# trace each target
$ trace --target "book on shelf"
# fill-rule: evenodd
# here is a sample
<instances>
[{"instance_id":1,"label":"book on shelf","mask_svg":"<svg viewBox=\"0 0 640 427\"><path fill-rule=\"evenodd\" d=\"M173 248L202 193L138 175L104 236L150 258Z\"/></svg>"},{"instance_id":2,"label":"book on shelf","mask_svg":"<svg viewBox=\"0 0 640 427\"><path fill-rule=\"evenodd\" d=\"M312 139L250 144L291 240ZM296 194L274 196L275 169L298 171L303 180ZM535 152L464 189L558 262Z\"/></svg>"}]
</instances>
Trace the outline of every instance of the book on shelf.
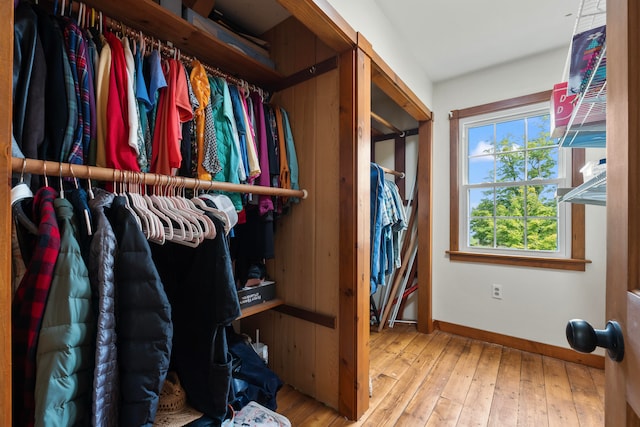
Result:
<instances>
[{"instance_id":1,"label":"book on shelf","mask_svg":"<svg viewBox=\"0 0 640 427\"><path fill-rule=\"evenodd\" d=\"M604 46L606 38L606 26L599 26L574 35L572 41L570 60L570 68L568 84L568 94L577 94L582 92L591 73L593 73L599 56Z\"/></svg>"}]
</instances>

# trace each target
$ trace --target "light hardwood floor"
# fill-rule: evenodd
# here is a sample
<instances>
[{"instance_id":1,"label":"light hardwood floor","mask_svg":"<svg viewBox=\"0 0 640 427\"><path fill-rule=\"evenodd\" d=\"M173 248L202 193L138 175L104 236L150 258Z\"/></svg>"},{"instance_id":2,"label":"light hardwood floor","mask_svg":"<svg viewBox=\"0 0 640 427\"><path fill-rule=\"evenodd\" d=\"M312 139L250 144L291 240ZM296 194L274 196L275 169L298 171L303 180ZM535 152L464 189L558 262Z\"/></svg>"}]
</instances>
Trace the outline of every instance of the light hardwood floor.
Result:
<instances>
[{"instance_id":1,"label":"light hardwood floor","mask_svg":"<svg viewBox=\"0 0 640 427\"><path fill-rule=\"evenodd\" d=\"M428 335L418 334L411 325L397 325L392 329L386 329L380 333L372 332L370 341L371 353L370 368L373 390L369 409L358 422L347 421L335 411L287 386L278 393L278 412L286 416L294 426L439 426L532 426L578 426L587 427L604 425L604 371L535 354L439 332Z\"/></svg>"}]
</instances>

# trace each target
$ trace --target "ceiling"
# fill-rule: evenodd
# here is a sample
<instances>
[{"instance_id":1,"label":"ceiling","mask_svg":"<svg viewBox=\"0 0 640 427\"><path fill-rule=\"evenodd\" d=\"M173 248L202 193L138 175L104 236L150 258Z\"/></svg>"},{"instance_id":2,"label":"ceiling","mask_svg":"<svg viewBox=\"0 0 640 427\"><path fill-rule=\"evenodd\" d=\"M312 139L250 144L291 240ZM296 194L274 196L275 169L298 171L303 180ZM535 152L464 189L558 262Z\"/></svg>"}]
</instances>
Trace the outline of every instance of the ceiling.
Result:
<instances>
[{"instance_id":1,"label":"ceiling","mask_svg":"<svg viewBox=\"0 0 640 427\"><path fill-rule=\"evenodd\" d=\"M568 48L575 22L575 16L581 0L374 0L403 39L407 47L432 81L437 82L484 68L518 59L561 47Z\"/></svg>"}]
</instances>

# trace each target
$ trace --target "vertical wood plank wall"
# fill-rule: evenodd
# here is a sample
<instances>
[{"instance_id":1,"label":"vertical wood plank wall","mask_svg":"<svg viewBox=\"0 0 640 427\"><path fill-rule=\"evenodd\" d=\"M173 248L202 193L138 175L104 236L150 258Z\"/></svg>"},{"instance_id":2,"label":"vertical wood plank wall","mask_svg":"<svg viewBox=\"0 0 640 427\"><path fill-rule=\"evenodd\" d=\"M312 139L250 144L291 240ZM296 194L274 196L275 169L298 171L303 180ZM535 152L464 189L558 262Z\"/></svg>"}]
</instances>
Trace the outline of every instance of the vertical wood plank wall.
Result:
<instances>
[{"instance_id":1,"label":"vertical wood plank wall","mask_svg":"<svg viewBox=\"0 0 640 427\"><path fill-rule=\"evenodd\" d=\"M276 258L268 263L267 271L276 281L277 295L288 304L337 317L339 304L339 190L339 75L337 69L275 94L272 102L283 106L290 115L300 171L300 184L309 191L309 196L305 201L293 206L289 213L276 223ZM256 328L260 328L261 337L269 346L270 365L286 383L334 408L338 408L339 350L338 346L339 330L324 327L273 311L242 320L242 331L253 334ZM295 19L288 19L267 34L272 46L271 54L281 73L287 76L336 54L327 47Z\"/></svg>"},{"instance_id":2,"label":"vertical wood plank wall","mask_svg":"<svg viewBox=\"0 0 640 427\"><path fill-rule=\"evenodd\" d=\"M11 301L12 294L11 277L11 217L9 192L5 186L5 190L0 191L0 215L2 219L0 233L0 348L0 383L3 389L0 395L0 426L11 426L11 391L12 387L11 370ZM13 1L0 1L0 16L5 16L7 20L3 23L0 38L0 103L0 138L2 150L0 156L0 174L6 178L7 185L11 175L10 157L11 153L12 94L13 34Z\"/></svg>"}]
</instances>

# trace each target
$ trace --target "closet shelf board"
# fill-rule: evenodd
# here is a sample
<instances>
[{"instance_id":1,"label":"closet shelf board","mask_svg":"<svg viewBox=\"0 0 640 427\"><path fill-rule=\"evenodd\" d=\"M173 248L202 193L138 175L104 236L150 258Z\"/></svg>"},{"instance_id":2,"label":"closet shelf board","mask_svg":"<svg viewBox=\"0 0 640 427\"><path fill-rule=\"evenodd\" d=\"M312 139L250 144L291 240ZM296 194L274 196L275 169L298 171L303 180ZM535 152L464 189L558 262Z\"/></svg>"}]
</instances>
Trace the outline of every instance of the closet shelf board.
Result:
<instances>
[{"instance_id":1,"label":"closet shelf board","mask_svg":"<svg viewBox=\"0 0 640 427\"><path fill-rule=\"evenodd\" d=\"M108 17L112 18L134 29L143 31L145 35L157 38L163 41L169 40L176 47L186 54L194 56L202 62L211 66L219 68L222 72L245 80L250 83L260 86L268 90L282 80L283 76L276 71L257 61L192 25L185 20L150 0L128 0L122 1L89 0L84 3L101 11Z\"/></svg>"},{"instance_id":2,"label":"closet shelf board","mask_svg":"<svg viewBox=\"0 0 640 427\"><path fill-rule=\"evenodd\" d=\"M284 301L280 299L274 299L252 306L242 309L241 315L237 320L244 318L263 312L284 304Z\"/></svg>"}]
</instances>

